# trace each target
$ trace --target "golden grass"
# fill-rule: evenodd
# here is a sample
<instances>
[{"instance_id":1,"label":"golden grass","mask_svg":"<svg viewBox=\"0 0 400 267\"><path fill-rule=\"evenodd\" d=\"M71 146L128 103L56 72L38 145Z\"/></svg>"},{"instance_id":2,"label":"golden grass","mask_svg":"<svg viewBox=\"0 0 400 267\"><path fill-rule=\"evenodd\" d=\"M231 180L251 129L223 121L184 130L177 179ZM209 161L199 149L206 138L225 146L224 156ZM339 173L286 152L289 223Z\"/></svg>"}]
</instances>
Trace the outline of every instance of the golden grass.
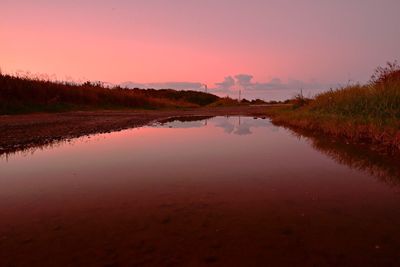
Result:
<instances>
[{"instance_id":1,"label":"golden grass","mask_svg":"<svg viewBox=\"0 0 400 267\"><path fill-rule=\"evenodd\" d=\"M318 95L313 99L304 99L301 95L292 101L293 106L289 108L276 109L270 112L274 122L278 124L319 132L336 137L344 138L352 142L359 142L373 144L376 149L391 153L400 151L400 68L395 64L390 64L385 68L378 68L376 74L368 84L364 85L355 85L329 91Z\"/></svg>"}]
</instances>

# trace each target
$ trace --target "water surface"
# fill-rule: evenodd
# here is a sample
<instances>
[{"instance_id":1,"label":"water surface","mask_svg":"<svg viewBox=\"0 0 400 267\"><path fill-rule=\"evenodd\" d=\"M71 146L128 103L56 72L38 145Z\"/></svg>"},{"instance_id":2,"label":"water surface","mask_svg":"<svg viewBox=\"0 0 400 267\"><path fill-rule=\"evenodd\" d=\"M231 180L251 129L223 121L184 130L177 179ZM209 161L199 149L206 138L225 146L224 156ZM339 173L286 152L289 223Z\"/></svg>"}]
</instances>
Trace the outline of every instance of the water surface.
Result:
<instances>
[{"instance_id":1,"label":"water surface","mask_svg":"<svg viewBox=\"0 0 400 267\"><path fill-rule=\"evenodd\" d=\"M297 135L290 131L273 125L267 119L246 117L193 117L175 119L145 127L81 138L47 147L1 156L0 161L0 266L183 266L222 265L233 266L298 265L333 266L398 266L400 251L400 199L398 183L399 168L393 161L361 151L346 144Z\"/></svg>"}]
</instances>

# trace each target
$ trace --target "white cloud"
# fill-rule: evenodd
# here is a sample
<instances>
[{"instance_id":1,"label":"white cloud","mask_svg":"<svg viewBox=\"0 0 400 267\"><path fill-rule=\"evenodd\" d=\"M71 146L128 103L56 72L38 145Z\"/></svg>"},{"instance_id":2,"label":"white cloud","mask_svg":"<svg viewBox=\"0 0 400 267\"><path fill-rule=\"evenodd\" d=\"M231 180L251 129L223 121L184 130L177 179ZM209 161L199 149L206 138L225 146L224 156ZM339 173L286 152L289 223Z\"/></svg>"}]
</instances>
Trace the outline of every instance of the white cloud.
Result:
<instances>
[{"instance_id":1,"label":"white cloud","mask_svg":"<svg viewBox=\"0 0 400 267\"><path fill-rule=\"evenodd\" d=\"M267 82L253 82L253 76L249 74L239 74L234 76L234 78L231 76L226 77L224 81L220 83L216 83L216 91L221 92L227 92L240 89L245 91L256 90L260 91L263 90L289 89L294 90L307 89L311 90L316 89L320 89L322 90L336 87L340 84L325 84L314 81L305 82L300 80L292 79L288 79L285 83L279 78L273 78Z\"/></svg>"},{"instance_id":2,"label":"white cloud","mask_svg":"<svg viewBox=\"0 0 400 267\"><path fill-rule=\"evenodd\" d=\"M218 83L214 84L218 87L216 89L224 90L228 90L232 88L235 84L235 81L233 77L232 76L229 76L225 77L223 82Z\"/></svg>"}]
</instances>

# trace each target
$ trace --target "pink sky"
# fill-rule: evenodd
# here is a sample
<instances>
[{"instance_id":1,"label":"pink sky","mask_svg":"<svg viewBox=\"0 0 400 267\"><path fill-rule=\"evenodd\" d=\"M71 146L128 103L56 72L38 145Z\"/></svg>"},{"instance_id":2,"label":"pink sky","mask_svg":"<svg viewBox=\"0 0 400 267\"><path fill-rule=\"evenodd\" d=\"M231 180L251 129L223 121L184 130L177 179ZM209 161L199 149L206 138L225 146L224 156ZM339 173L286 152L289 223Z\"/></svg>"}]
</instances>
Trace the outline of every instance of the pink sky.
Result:
<instances>
[{"instance_id":1,"label":"pink sky","mask_svg":"<svg viewBox=\"0 0 400 267\"><path fill-rule=\"evenodd\" d=\"M315 87L347 82L349 80L366 82L375 67L400 58L400 30L398 16L400 1L394 0L307 1L229 0L196 0L84 1L39 0L35 1L13 1L1 0L0 17L0 66L3 72L13 73L19 70L41 73L54 74L62 81L70 77L76 80L99 80L115 83L130 81L137 83L192 82L209 84L210 89L226 77L244 73L253 76L252 83L259 83L258 89L273 80L286 85L281 87L289 88L292 81L302 82L306 86ZM293 88L299 83L293 82Z\"/></svg>"}]
</instances>

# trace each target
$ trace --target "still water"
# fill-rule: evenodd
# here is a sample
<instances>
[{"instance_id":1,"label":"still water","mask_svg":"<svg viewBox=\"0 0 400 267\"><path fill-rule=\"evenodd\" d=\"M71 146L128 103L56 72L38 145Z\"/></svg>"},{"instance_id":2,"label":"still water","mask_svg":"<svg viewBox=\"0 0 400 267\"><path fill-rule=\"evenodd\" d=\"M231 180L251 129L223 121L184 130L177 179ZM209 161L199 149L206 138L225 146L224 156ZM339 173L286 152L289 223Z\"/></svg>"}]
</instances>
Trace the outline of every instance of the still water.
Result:
<instances>
[{"instance_id":1,"label":"still water","mask_svg":"<svg viewBox=\"0 0 400 267\"><path fill-rule=\"evenodd\" d=\"M193 117L174 119L144 127L105 134L94 135L0 157L0 266L256 266L400 266L400 212L399 167L395 160L366 152L349 145L297 134L272 124L268 119L245 117Z\"/></svg>"}]
</instances>

